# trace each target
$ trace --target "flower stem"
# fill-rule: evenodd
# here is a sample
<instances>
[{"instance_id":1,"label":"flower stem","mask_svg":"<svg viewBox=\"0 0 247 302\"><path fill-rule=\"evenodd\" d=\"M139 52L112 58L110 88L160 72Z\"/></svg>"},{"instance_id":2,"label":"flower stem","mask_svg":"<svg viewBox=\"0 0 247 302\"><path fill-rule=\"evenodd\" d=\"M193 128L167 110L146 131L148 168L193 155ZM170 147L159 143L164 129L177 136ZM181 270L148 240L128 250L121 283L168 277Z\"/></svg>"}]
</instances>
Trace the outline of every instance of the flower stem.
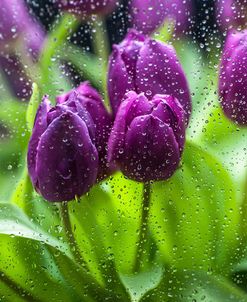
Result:
<instances>
[{"instance_id":1,"label":"flower stem","mask_svg":"<svg viewBox=\"0 0 247 302\"><path fill-rule=\"evenodd\" d=\"M107 76L108 60L110 51L109 38L108 39L106 24L104 18L103 18L99 16L94 16L93 25L92 35L93 39L93 48L95 53L99 58L101 62L101 84L104 95L105 104L108 109L110 108L109 103L107 89Z\"/></svg>"},{"instance_id":2,"label":"flower stem","mask_svg":"<svg viewBox=\"0 0 247 302\"><path fill-rule=\"evenodd\" d=\"M72 253L76 262L84 268L88 270L87 265L87 264L81 255L80 250L77 243L72 229L71 222L69 214L68 204L65 202L63 202L60 207L61 219L63 223L68 242Z\"/></svg>"},{"instance_id":3,"label":"flower stem","mask_svg":"<svg viewBox=\"0 0 247 302\"><path fill-rule=\"evenodd\" d=\"M139 271L141 267L143 255L145 250L145 246L147 241L148 235L148 222L150 206L151 189L150 191L151 186L149 182L148 182L144 184L143 191L143 198L142 207L141 220L139 236L137 246L137 250L134 268L134 272L139 272Z\"/></svg>"}]
</instances>

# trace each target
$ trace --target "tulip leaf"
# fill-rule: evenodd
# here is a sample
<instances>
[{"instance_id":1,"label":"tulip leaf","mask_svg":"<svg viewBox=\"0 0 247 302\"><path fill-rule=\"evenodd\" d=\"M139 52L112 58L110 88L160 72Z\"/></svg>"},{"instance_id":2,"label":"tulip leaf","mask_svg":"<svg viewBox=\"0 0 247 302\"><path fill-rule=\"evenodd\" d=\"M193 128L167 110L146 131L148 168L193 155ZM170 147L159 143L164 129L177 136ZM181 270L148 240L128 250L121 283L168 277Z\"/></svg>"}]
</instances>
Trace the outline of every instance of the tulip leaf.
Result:
<instances>
[{"instance_id":1,"label":"tulip leaf","mask_svg":"<svg viewBox=\"0 0 247 302\"><path fill-rule=\"evenodd\" d=\"M150 291L140 300L141 302L172 301L182 302L189 301L212 301L223 302L227 301L238 302L247 302L247 294L225 278L214 275L201 271L173 271L169 268L164 272L162 280L156 288Z\"/></svg>"},{"instance_id":2,"label":"tulip leaf","mask_svg":"<svg viewBox=\"0 0 247 302\"><path fill-rule=\"evenodd\" d=\"M175 25L175 21L171 19L167 19L169 20L165 20L165 22L152 34L153 38L161 41L162 42L166 43L170 41L172 37L174 31Z\"/></svg>"},{"instance_id":3,"label":"tulip leaf","mask_svg":"<svg viewBox=\"0 0 247 302\"><path fill-rule=\"evenodd\" d=\"M14 290L16 295L22 295L26 292L28 296L32 296L34 301L51 301L51 299L65 301L96 301L100 298L108 297L112 294L102 288L102 287L97 281L75 262L72 256L67 242L60 237L59 239L47 233L37 225L31 222L25 214L15 206L7 203L0 203L0 235L1 239L0 258L0 289L2 280L7 286L11 284L15 286Z\"/></svg>"},{"instance_id":4,"label":"tulip leaf","mask_svg":"<svg viewBox=\"0 0 247 302\"><path fill-rule=\"evenodd\" d=\"M41 97L38 85L35 83L33 83L32 88L32 95L30 100L28 106L26 114L26 118L28 130L31 132L33 127L36 114L38 107L41 101Z\"/></svg>"},{"instance_id":5,"label":"tulip leaf","mask_svg":"<svg viewBox=\"0 0 247 302\"><path fill-rule=\"evenodd\" d=\"M33 193L33 189L32 184L28 175L27 168L25 167L21 177L15 189L14 190L10 199L12 203L16 204L18 207L22 209L27 213L30 203L32 203Z\"/></svg>"},{"instance_id":6,"label":"tulip leaf","mask_svg":"<svg viewBox=\"0 0 247 302\"><path fill-rule=\"evenodd\" d=\"M226 270L229 273L232 261L237 261L234 257L234 252L238 245L239 227L240 220L239 207L236 200L236 191L232 179L219 161L196 145L192 143L187 142L183 157L183 163L181 167L170 180L163 182L157 182L152 187L152 205L150 222L152 231L155 237L162 256L165 263L172 263L175 267L195 270L204 268L206 270L212 267L217 268L222 272Z\"/></svg>"},{"instance_id":7,"label":"tulip leaf","mask_svg":"<svg viewBox=\"0 0 247 302\"><path fill-rule=\"evenodd\" d=\"M69 257L71 257L71 255L66 244L62 242L60 242L55 238L51 236L34 224L30 222L27 216L16 206L12 204L6 203L0 203L0 221L1 219L0 228L0 235L9 235L21 237L30 239L42 242L50 246L55 248Z\"/></svg>"}]
</instances>

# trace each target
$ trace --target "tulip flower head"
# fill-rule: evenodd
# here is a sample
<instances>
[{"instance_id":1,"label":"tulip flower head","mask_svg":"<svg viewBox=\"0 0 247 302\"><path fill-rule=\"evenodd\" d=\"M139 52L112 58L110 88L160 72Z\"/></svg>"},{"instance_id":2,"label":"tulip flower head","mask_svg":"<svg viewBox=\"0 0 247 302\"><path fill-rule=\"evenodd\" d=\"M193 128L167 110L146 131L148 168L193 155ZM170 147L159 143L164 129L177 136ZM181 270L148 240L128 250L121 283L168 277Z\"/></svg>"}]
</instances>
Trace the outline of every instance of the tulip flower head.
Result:
<instances>
[{"instance_id":1,"label":"tulip flower head","mask_svg":"<svg viewBox=\"0 0 247 302\"><path fill-rule=\"evenodd\" d=\"M153 40L146 36L141 34L134 30L131 30L123 41L118 45L114 45L113 51L111 55L109 63L108 82L108 91L113 113L116 114L120 103L123 101L125 93L132 90L139 94L143 92L148 98L152 98L155 94L168 94L178 99L183 107L185 112L185 122L188 123L189 118L191 111L191 99L188 84L184 72L173 47L158 41Z\"/></svg>"},{"instance_id":2,"label":"tulip flower head","mask_svg":"<svg viewBox=\"0 0 247 302\"><path fill-rule=\"evenodd\" d=\"M139 95L132 91L126 94L125 99L120 105L109 140L108 151L108 159L111 165L120 169L127 177L136 181L143 182L158 180L164 180L170 177L178 167L181 157L184 144L185 134L184 111L178 100L171 96L165 95L156 95L149 101L143 92Z\"/></svg>"},{"instance_id":3,"label":"tulip flower head","mask_svg":"<svg viewBox=\"0 0 247 302\"><path fill-rule=\"evenodd\" d=\"M227 30L231 28L239 28L237 27L245 28L247 24L247 17L246 13L247 7L247 0L218 0L216 3L216 12L217 20L219 25L223 30Z\"/></svg>"},{"instance_id":4,"label":"tulip flower head","mask_svg":"<svg viewBox=\"0 0 247 302\"><path fill-rule=\"evenodd\" d=\"M219 93L222 107L226 116L232 120L240 125L247 126L247 30L241 32L235 31L231 31L228 35L225 44L222 56L220 69L219 80Z\"/></svg>"},{"instance_id":5,"label":"tulip flower head","mask_svg":"<svg viewBox=\"0 0 247 302\"><path fill-rule=\"evenodd\" d=\"M130 6L131 14L133 22L133 27L139 31L145 34L149 34L156 30L160 26L164 23L166 19L170 19L174 20L175 24L175 28L176 32L180 33L184 33L188 29L190 25L191 14L192 10L192 4L191 0L154 0L132 0Z\"/></svg>"},{"instance_id":6,"label":"tulip flower head","mask_svg":"<svg viewBox=\"0 0 247 302\"><path fill-rule=\"evenodd\" d=\"M68 98L67 102L51 107L50 103L47 97L44 98L38 110L35 121L32 135L29 143L28 152L28 168L30 177L35 188L43 197L49 201L66 201L85 194L96 181L98 170L98 152L95 143L95 125L90 114L80 103L75 92Z\"/></svg>"},{"instance_id":7,"label":"tulip flower head","mask_svg":"<svg viewBox=\"0 0 247 302\"><path fill-rule=\"evenodd\" d=\"M92 88L88 82L84 82L75 90L70 91L64 94L57 97L56 100L58 104L62 104L68 102L72 94L76 91L76 97L81 106L87 110L91 117L95 125L95 143L97 150L99 154L99 166L97 180L101 180L110 174L110 171L107 162L107 144L110 133L112 126L112 118L110 114L106 110L101 97L97 91L93 88Z\"/></svg>"}]
</instances>

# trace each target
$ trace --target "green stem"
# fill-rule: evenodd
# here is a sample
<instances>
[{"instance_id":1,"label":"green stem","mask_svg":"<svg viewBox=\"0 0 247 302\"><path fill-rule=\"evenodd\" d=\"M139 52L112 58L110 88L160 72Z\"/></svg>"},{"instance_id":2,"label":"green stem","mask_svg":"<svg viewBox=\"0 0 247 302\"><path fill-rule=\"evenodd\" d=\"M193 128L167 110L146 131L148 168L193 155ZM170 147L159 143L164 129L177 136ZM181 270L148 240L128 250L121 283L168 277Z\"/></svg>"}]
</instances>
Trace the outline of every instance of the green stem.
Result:
<instances>
[{"instance_id":1,"label":"green stem","mask_svg":"<svg viewBox=\"0 0 247 302\"><path fill-rule=\"evenodd\" d=\"M148 182L144 184L143 191L143 198L142 207L141 220L139 236L137 246L137 250L134 268L134 272L139 272L141 267L142 262L146 244L148 236L148 222L150 206L151 188L151 186L149 182Z\"/></svg>"},{"instance_id":2,"label":"green stem","mask_svg":"<svg viewBox=\"0 0 247 302\"><path fill-rule=\"evenodd\" d=\"M64 227L68 242L70 246L71 250L76 262L80 265L85 269L87 270L87 264L81 255L80 250L76 241L72 228L69 213L68 204L65 202L64 201L61 205L60 209L61 217Z\"/></svg>"},{"instance_id":3,"label":"green stem","mask_svg":"<svg viewBox=\"0 0 247 302\"><path fill-rule=\"evenodd\" d=\"M108 38L106 26L105 21L102 17L96 15L93 24L92 37L93 35L93 48L95 53L99 58L101 62L101 85L103 89L104 95L105 104L108 109L110 109L109 101L108 97L107 88L107 78L108 60L110 51L109 38Z\"/></svg>"},{"instance_id":4,"label":"green stem","mask_svg":"<svg viewBox=\"0 0 247 302\"><path fill-rule=\"evenodd\" d=\"M60 21L58 25L51 33L44 44L42 53L40 58L41 76L41 84L44 91L48 85L53 80L49 76L51 67L54 59L56 60L55 56L61 47L66 41L68 36L70 36L77 27L78 27L79 23L78 19L74 16L69 14L65 14Z\"/></svg>"}]
</instances>

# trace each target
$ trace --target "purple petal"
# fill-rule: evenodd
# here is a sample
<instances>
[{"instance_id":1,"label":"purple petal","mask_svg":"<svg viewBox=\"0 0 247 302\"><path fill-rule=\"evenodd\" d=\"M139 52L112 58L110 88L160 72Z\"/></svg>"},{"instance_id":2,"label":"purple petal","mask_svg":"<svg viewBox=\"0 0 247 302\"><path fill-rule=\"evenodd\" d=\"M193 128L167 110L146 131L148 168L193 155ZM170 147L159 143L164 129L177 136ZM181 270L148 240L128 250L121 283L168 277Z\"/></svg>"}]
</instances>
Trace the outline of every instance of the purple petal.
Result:
<instances>
[{"instance_id":1,"label":"purple petal","mask_svg":"<svg viewBox=\"0 0 247 302\"><path fill-rule=\"evenodd\" d=\"M144 92L150 98L156 94L166 94L171 95L178 99L184 109L185 113L186 124L188 124L189 117L191 112L191 100L190 93L187 81L181 65L177 58L175 50L170 46L153 40L147 39L140 52L140 56L137 65L137 70L136 85L138 93Z\"/></svg>"},{"instance_id":2,"label":"purple petal","mask_svg":"<svg viewBox=\"0 0 247 302\"><path fill-rule=\"evenodd\" d=\"M98 165L98 153L90 138L86 125L79 117L71 112L67 112L56 119L51 123L41 138L38 147L36 170L38 177L38 189L45 198L50 201L63 201L73 199L76 195L80 196L86 193L94 183L97 177Z\"/></svg>"},{"instance_id":3,"label":"purple petal","mask_svg":"<svg viewBox=\"0 0 247 302\"><path fill-rule=\"evenodd\" d=\"M113 114L116 115L118 108L120 104L123 100L125 93L132 90L135 90L135 84L134 86L133 76L129 75L126 68L125 63L122 58L122 52L119 46L115 46L109 60L108 81L108 91L112 109L113 110Z\"/></svg>"},{"instance_id":4,"label":"purple petal","mask_svg":"<svg viewBox=\"0 0 247 302\"><path fill-rule=\"evenodd\" d=\"M32 134L29 143L28 148L27 161L29 174L33 183L35 187L37 183L36 162L37 150L38 146L41 136L45 131L48 125L47 120L47 114L51 108L50 103L50 102L47 97L44 97L38 109L35 120Z\"/></svg>"},{"instance_id":5,"label":"purple petal","mask_svg":"<svg viewBox=\"0 0 247 302\"><path fill-rule=\"evenodd\" d=\"M136 117L132 122L127 132L126 137L124 151L124 159L121 163L121 169L125 175L134 180L144 182L154 180L163 180L169 178L177 168L180 160L180 156L179 147L171 127L151 115Z\"/></svg>"}]
</instances>

